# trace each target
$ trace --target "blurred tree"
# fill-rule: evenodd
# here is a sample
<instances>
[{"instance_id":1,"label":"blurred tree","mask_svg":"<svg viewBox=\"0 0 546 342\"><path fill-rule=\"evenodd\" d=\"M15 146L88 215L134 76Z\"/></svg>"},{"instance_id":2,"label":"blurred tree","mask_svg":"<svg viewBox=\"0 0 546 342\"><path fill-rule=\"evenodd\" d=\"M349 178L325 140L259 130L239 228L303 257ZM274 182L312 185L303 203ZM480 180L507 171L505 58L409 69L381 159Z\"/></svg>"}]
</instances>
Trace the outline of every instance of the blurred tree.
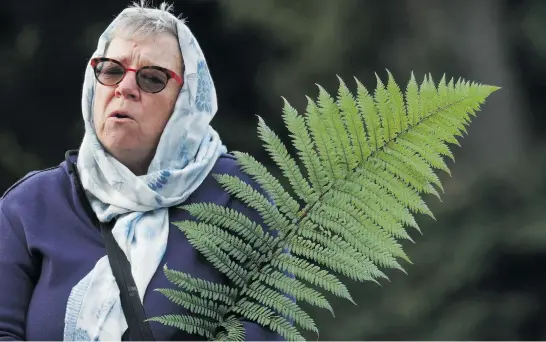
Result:
<instances>
[{"instance_id":1,"label":"blurred tree","mask_svg":"<svg viewBox=\"0 0 546 342\"><path fill-rule=\"evenodd\" d=\"M29 172L31 170L37 170L42 169L48 166L38 157L34 154L25 151L21 146L14 135L10 132L4 131L0 131L0 169L3 169L6 176L1 178L0 179L0 189L6 189L12 185L11 179L17 179Z\"/></svg>"},{"instance_id":2,"label":"blurred tree","mask_svg":"<svg viewBox=\"0 0 546 342\"><path fill-rule=\"evenodd\" d=\"M527 185L522 187L510 184L499 178L481 179L471 195L459 197L446 195L442 204L432 199L427 200L438 221L417 219L425 236L415 236L416 245L406 244L405 249L414 264L405 266L408 276L396 271L387 272L392 282L382 282L382 286L353 284L350 289L357 306L331 297L336 316L333 320L327 311L316 310L317 324L321 332L320 340L544 340L546 332L542 323L546 308L546 295L543 289L546 284L546 277L542 271L546 258L546 216L543 209L546 204L546 159L543 152L535 156L534 169L523 172L510 170L527 180Z\"/></svg>"},{"instance_id":3,"label":"blurred tree","mask_svg":"<svg viewBox=\"0 0 546 342\"><path fill-rule=\"evenodd\" d=\"M425 26L425 30L432 31L442 26L449 33L442 36L444 49L453 55L457 66L455 74L474 81L495 84L502 87L502 95L492 100L485 114L477 118L469 131L469 135L464 142L465 147L460 154L464 162L458 164L466 169L468 174L484 171L491 172L510 179L510 174L506 173L508 167L520 164L526 150L530 147L527 122L529 115L527 105L522 96L522 85L516 75L514 66L509 58L511 45L506 39L507 33L504 23L502 3L497 0L485 0L481 1L463 0L457 2L428 0L419 2L406 0L409 8L415 7L411 13L427 13L427 15L410 15L410 18L416 18L415 23ZM439 11L426 10L435 6ZM443 25L438 24L437 20L442 20Z\"/></svg>"},{"instance_id":4,"label":"blurred tree","mask_svg":"<svg viewBox=\"0 0 546 342\"><path fill-rule=\"evenodd\" d=\"M546 285L543 277L531 280L527 283L497 284L495 279L512 279L533 274L538 268L518 269L507 275L505 260L518 259L521 265L536 259L546 262L546 234L542 227L546 221L542 208L546 203L545 180L539 174L546 171L540 152L530 153L527 101L522 94L522 84L510 56L513 43L505 38L513 33L504 24L505 4L494 0L479 2L464 0L459 2L394 0L386 2L360 0L330 1L325 0L273 1L232 0L220 2L228 29L237 32L252 32L276 45L276 53L265 59L256 76L256 83L267 102L266 108L272 127L280 121L281 95L301 109L305 107L304 94L315 96L314 83L321 83L331 92L337 88L336 73L346 79L354 75L373 88L375 71L383 77L385 68L391 70L397 79L407 78L412 70L419 77L429 71L437 81L442 75L498 85L504 88L488 104L462 141L464 148L454 150L457 162L452 168L453 179L444 179L446 191L442 204L434 200L431 205L438 222L420 222L425 235L416 239L417 246L406 246L414 265L406 266L410 276L391 273L392 282L379 287L371 285L351 288L358 307L332 299L337 313L334 321L328 313L317 311L322 340L540 339L546 337L538 322L546 301L540 288ZM441 231L431 232L430 226L439 226ZM533 249L528 248L530 241L536 241Z\"/></svg>"},{"instance_id":5,"label":"blurred tree","mask_svg":"<svg viewBox=\"0 0 546 342\"><path fill-rule=\"evenodd\" d=\"M509 166L520 163L528 144L526 137L528 110L521 94L521 84L515 76L513 67L506 58L510 47L504 39L501 7L497 0L472 1L468 0L457 2L429 0L420 1L400 0L381 2L366 0L346 0L342 1L314 0L290 1L268 0L256 1L232 0L219 3L223 8L228 28L264 32L264 38L272 41L279 53L266 60L256 76L257 85L267 97L270 112L279 113L281 105L280 96L285 96L298 108L304 108L304 94L315 96L314 83L320 83L333 92L337 86L336 73L346 79L356 76L371 88L375 86L374 72L383 78L385 69L391 70L397 79L408 79L412 70L418 78L430 72L437 82L444 73L449 77L461 77L474 81L502 86L502 94L493 99L483 115L479 117L469 131L470 135L464 142L466 148L456 153L457 163L451 168L458 177L472 177L484 172L510 177L505 171ZM278 121L278 114L271 119Z\"/></svg>"}]
</instances>

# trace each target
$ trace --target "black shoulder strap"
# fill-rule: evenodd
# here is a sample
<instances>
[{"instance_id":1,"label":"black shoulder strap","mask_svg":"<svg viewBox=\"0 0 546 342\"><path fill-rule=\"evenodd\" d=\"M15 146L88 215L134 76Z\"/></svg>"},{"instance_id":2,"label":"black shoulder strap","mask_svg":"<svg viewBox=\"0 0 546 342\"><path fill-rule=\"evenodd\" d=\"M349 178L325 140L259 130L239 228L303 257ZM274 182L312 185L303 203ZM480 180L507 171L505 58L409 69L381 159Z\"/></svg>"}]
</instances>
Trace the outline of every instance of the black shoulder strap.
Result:
<instances>
[{"instance_id":1,"label":"black shoulder strap","mask_svg":"<svg viewBox=\"0 0 546 342\"><path fill-rule=\"evenodd\" d=\"M68 159L70 150L65 157L68 164L69 172L74 174L76 189L78 196L83 204L86 211L94 224L100 228L105 241L105 245L107 254L112 271L120 291L120 299L122 308L128 325L128 330L122 335L122 340L141 341L153 341L154 339L141 301L138 292L134 279L131 272L131 266L125 254L115 240L112 231L115 222L114 220L107 223L103 223L99 221L93 211L82 186L77 169L75 164Z\"/></svg>"},{"instance_id":2,"label":"black shoulder strap","mask_svg":"<svg viewBox=\"0 0 546 342\"><path fill-rule=\"evenodd\" d=\"M128 336L131 341L154 341L152 333L148 324L144 308L141 302L135 282L131 272L131 266L125 254L121 249L115 240L112 231L114 222L112 221L107 224L100 223L101 230L104 237L106 249L110 265L117 284L120 290L120 297L122 308L128 324Z\"/></svg>"}]
</instances>

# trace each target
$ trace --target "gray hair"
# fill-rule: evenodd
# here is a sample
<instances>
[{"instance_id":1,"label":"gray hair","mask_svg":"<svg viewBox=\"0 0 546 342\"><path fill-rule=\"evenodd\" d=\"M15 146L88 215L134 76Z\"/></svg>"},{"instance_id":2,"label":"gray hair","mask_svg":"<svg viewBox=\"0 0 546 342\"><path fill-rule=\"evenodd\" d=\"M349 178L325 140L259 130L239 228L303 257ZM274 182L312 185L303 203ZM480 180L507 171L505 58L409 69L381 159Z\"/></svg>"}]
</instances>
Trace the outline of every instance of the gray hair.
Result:
<instances>
[{"instance_id":1,"label":"gray hair","mask_svg":"<svg viewBox=\"0 0 546 342\"><path fill-rule=\"evenodd\" d=\"M121 34L131 37L135 36L139 37L156 35L164 33L171 34L178 39L177 28L177 22L178 18L173 15L173 5L162 1L159 7L155 9L150 6L146 0L141 0L140 3L134 1L128 8L137 10L131 11L119 17L114 32L114 36Z\"/></svg>"}]
</instances>

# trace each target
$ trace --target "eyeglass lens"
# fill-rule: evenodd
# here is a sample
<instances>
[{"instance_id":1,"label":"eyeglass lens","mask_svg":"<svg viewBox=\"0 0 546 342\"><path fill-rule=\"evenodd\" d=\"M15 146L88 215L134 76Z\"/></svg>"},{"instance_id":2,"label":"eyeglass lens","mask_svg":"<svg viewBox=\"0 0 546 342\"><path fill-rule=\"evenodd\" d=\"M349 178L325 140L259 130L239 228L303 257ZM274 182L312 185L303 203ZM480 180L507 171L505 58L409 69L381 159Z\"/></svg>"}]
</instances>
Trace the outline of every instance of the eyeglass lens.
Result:
<instances>
[{"instance_id":1,"label":"eyeglass lens","mask_svg":"<svg viewBox=\"0 0 546 342\"><path fill-rule=\"evenodd\" d=\"M149 67L143 67L137 73L137 83L143 91L154 93L163 89L166 85L168 81L168 76L163 71ZM126 72L125 68L121 65L112 61L101 61L96 65L95 72L98 81L104 85L113 86L120 82Z\"/></svg>"}]
</instances>

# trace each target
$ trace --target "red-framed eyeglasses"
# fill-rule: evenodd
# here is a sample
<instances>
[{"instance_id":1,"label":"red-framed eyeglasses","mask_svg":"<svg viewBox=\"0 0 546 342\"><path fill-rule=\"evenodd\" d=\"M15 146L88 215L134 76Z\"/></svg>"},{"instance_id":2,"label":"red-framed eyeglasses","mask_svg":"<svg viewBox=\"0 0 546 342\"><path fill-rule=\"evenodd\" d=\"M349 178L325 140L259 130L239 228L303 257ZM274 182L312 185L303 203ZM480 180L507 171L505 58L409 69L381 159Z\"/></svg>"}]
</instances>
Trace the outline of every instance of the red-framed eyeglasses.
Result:
<instances>
[{"instance_id":1,"label":"red-framed eyeglasses","mask_svg":"<svg viewBox=\"0 0 546 342\"><path fill-rule=\"evenodd\" d=\"M181 85L183 85L183 80L178 74L168 69L158 66L144 66L138 69L124 67L122 63L114 59L103 57L92 58L90 63L94 71L95 76L98 82L106 86L113 86L119 84L123 79L128 71L136 72L136 80L139 87L144 91L150 93L157 93L163 90L166 86L169 80L173 79Z\"/></svg>"}]
</instances>

